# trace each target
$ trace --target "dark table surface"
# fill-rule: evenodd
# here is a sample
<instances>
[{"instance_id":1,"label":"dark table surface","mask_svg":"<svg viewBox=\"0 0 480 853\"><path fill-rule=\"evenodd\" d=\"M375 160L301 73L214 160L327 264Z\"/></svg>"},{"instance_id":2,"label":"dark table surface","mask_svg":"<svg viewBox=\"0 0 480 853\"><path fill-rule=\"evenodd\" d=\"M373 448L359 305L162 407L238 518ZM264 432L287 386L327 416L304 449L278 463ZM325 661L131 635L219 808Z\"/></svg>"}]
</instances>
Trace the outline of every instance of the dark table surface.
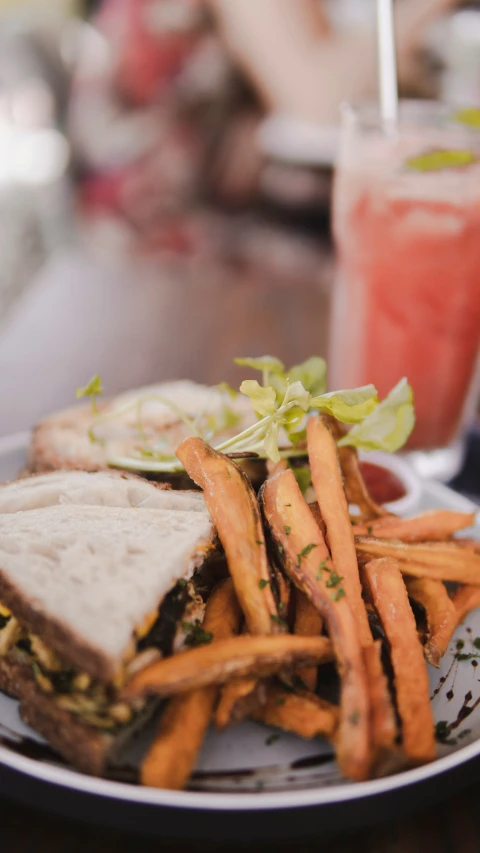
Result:
<instances>
[{"instance_id":1,"label":"dark table surface","mask_svg":"<svg viewBox=\"0 0 480 853\"><path fill-rule=\"evenodd\" d=\"M341 853L351 851L358 853L454 853L478 853L480 846L480 761L477 775L479 781L457 794L431 808L415 813L415 801L411 803L410 816L383 824L379 813L379 824L370 829L347 835L340 833L332 840L321 840L321 828L317 840L288 845L263 843L255 845L255 823L252 819L252 840L248 847L250 853L296 849L295 853L317 850L321 847L322 853ZM228 850L232 853L246 848L230 844L197 844L194 840L183 843L130 835L79 824L49 815L0 799L0 853L56 853L60 851L98 853L149 853L155 851L203 851ZM466 460L462 471L452 484L459 491L480 502L480 424L470 435ZM471 774L464 784L471 782ZM194 827L190 831L194 839Z\"/></svg>"}]
</instances>

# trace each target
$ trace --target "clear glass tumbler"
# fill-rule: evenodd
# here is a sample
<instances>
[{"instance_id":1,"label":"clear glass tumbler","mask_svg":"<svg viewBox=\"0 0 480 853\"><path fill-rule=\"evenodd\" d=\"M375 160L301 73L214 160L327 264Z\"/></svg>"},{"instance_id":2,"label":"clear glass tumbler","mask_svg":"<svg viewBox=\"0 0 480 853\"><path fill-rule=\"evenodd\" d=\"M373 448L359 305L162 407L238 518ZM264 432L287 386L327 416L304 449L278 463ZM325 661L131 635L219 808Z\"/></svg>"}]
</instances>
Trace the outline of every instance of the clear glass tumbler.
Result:
<instances>
[{"instance_id":1,"label":"clear glass tumbler","mask_svg":"<svg viewBox=\"0 0 480 853\"><path fill-rule=\"evenodd\" d=\"M422 474L448 479L456 473L462 462L462 434L473 413L478 389L480 328L480 132L464 122L473 116L467 110L459 113L437 102L401 102L399 123L395 129L384 127L375 107L344 108L342 133L334 190L333 224L338 263L333 299L329 362L331 387L353 387L373 381L382 397L404 375L414 388L417 422L407 448L415 465Z\"/></svg>"}]
</instances>

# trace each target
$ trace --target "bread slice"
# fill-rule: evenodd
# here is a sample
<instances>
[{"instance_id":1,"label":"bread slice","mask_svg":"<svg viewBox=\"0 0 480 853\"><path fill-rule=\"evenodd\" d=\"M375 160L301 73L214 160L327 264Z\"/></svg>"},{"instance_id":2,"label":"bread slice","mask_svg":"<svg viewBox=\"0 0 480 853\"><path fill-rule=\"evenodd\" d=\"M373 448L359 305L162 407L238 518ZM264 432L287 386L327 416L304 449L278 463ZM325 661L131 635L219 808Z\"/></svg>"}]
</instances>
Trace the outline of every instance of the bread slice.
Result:
<instances>
[{"instance_id":1,"label":"bread slice","mask_svg":"<svg viewBox=\"0 0 480 853\"><path fill-rule=\"evenodd\" d=\"M33 633L40 637L62 660L102 681L111 681L122 666L136 631L159 607L165 596L181 578L190 579L213 546L215 531L201 494L162 489L149 482L110 473L60 472L21 480L0 488L0 600Z\"/></svg>"},{"instance_id":2,"label":"bread slice","mask_svg":"<svg viewBox=\"0 0 480 853\"><path fill-rule=\"evenodd\" d=\"M207 415L221 415L225 408L225 396L218 389L183 380L136 389L109 400L101 405L102 414L110 414L117 410L119 414L96 428L95 433L102 441L92 442L88 434L94 418L90 404L79 405L54 414L42 421L34 430L28 457L28 467L31 472L41 472L59 469L82 469L86 471L102 470L107 466L107 461L112 455L122 457L131 453L132 449L142 443L138 427L138 408L135 404L139 399L143 400L141 408L142 433L148 440L157 441L162 438L162 451L172 452L191 432L176 413L158 398L168 399L192 418ZM249 425L254 419L250 405L245 397L240 396L234 400L229 400L228 405L239 416L239 423ZM227 428L219 434L226 436L232 432Z\"/></svg>"},{"instance_id":3,"label":"bread slice","mask_svg":"<svg viewBox=\"0 0 480 853\"><path fill-rule=\"evenodd\" d=\"M139 628L155 616L164 599L180 578L190 578L214 545L215 531L201 492L176 492L132 475L115 472L56 471L14 481L0 486L0 603L12 612L13 620L0 611L0 688L19 700L22 719L42 734L66 760L82 771L101 776L131 736L151 715L155 702L130 709L126 719L108 729L118 694L112 682L128 655L134 652ZM62 669L59 674L39 657L38 638L45 644L44 652L57 654ZM2 646L2 638L11 627L19 631L12 643ZM77 671L94 680L80 687L74 675ZM94 704L88 716L77 703L85 700ZM71 679L72 688L56 681L57 677Z\"/></svg>"}]
</instances>

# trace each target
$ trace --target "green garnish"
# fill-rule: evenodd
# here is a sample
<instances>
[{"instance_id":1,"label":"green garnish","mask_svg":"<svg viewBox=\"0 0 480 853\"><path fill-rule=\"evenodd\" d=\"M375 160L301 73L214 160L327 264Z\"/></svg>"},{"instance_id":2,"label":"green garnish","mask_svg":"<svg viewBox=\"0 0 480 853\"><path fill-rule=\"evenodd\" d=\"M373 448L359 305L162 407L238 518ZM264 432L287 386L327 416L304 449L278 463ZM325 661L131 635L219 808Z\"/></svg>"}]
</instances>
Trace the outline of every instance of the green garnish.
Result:
<instances>
[{"instance_id":1,"label":"green garnish","mask_svg":"<svg viewBox=\"0 0 480 853\"><path fill-rule=\"evenodd\" d=\"M475 129L480 129L480 109L472 107L467 108L462 108L458 110L453 114L452 119L454 121Z\"/></svg>"},{"instance_id":2,"label":"green garnish","mask_svg":"<svg viewBox=\"0 0 480 853\"><path fill-rule=\"evenodd\" d=\"M186 635L184 641L186 646L193 647L210 643L213 638L213 633L204 630L198 618L194 623L186 621L182 622L182 628Z\"/></svg>"},{"instance_id":3,"label":"green garnish","mask_svg":"<svg viewBox=\"0 0 480 853\"><path fill-rule=\"evenodd\" d=\"M142 410L147 402L157 402L169 408L185 425L191 434L204 440L217 450L232 457L249 452L276 462L282 458L289 459L306 457L306 450L297 446L305 437L307 417L312 413L324 412L353 427L340 441L339 445L352 445L363 449L396 450L406 441L414 425L412 394L409 384L403 379L380 404L375 386L367 385L353 390L326 391L326 365L323 358L313 357L288 369L280 360L270 356L236 359L236 363L261 371L263 384L249 378L241 384L240 390L249 400L258 420L241 432L215 445L214 437L239 422L239 414L228 404L235 391L225 384L218 385L216 391L220 398L219 413L204 412L194 419L173 401L156 393L142 395L120 408L97 414L95 399L102 391L100 379L97 375L82 389L78 389L77 396L90 396L96 414L89 431L91 441L100 441L99 428L133 411L136 418L139 441L132 439L132 446L123 456L110 454L107 458L108 466L145 472L180 472L184 470L175 453L167 451L167 444L143 427ZM311 484L311 475L308 467L292 467L303 494ZM279 436L287 435L288 446L279 447ZM222 404L222 398L229 398Z\"/></svg>"},{"instance_id":4,"label":"green garnish","mask_svg":"<svg viewBox=\"0 0 480 853\"><path fill-rule=\"evenodd\" d=\"M478 653L461 653L455 655L455 659L459 661L463 661L475 659L480 658L480 654Z\"/></svg>"},{"instance_id":5,"label":"green garnish","mask_svg":"<svg viewBox=\"0 0 480 853\"><path fill-rule=\"evenodd\" d=\"M473 641L473 646L478 649L480 649L480 637L476 637Z\"/></svg>"},{"instance_id":6,"label":"green garnish","mask_svg":"<svg viewBox=\"0 0 480 853\"><path fill-rule=\"evenodd\" d=\"M303 495L305 494L312 484L311 473L310 468L306 467L298 467L291 467L297 483Z\"/></svg>"},{"instance_id":7,"label":"green garnish","mask_svg":"<svg viewBox=\"0 0 480 853\"><path fill-rule=\"evenodd\" d=\"M465 167L477 161L477 157L473 151L461 149L454 150L438 149L423 153L423 154L407 159L405 164L407 168L422 172L439 171L448 169Z\"/></svg>"},{"instance_id":8,"label":"green garnish","mask_svg":"<svg viewBox=\"0 0 480 853\"><path fill-rule=\"evenodd\" d=\"M284 526L284 530L286 535L289 535L291 531L291 526L285 525Z\"/></svg>"},{"instance_id":9,"label":"green garnish","mask_svg":"<svg viewBox=\"0 0 480 853\"><path fill-rule=\"evenodd\" d=\"M270 617L272 621L279 625L283 627L287 627L286 623L282 618L275 614L270 614Z\"/></svg>"},{"instance_id":10,"label":"green garnish","mask_svg":"<svg viewBox=\"0 0 480 853\"><path fill-rule=\"evenodd\" d=\"M98 414L98 409L96 401L96 397L102 395L103 391L100 375L96 374L90 380L83 388L77 388L76 397L78 399L89 396L91 400L92 410L94 414Z\"/></svg>"},{"instance_id":11,"label":"green garnish","mask_svg":"<svg viewBox=\"0 0 480 853\"><path fill-rule=\"evenodd\" d=\"M261 540L256 540L256 544L260 546L264 545L264 542Z\"/></svg>"},{"instance_id":12,"label":"green garnish","mask_svg":"<svg viewBox=\"0 0 480 853\"><path fill-rule=\"evenodd\" d=\"M278 605L278 608L281 613L284 609L285 605L283 601L280 601Z\"/></svg>"},{"instance_id":13,"label":"green garnish","mask_svg":"<svg viewBox=\"0 0 480 853\"><path fill-rule=\"evenodd\" d=\"M348 717L349 721L352 725L356 725L359 723L360 719L360 713L358 712L354 712Z\"/></svg>"},{"instance_id":14,"label":"green garnish","mask_svg":"<svg viewBox=\"0 0 480 853\"><path fill-rule=\"evenodd\" d=\"M276 734L272 734L267 737L267 738L265 742L266 746L270 746L277 742L280 738L280 735Z\"/></svg>"},{"instance_id":15,"label":"green garnish","mask_svg":"<svg viewBox=\"0 0 480 853\"><path fill-rule=\"evenodd\" d=\"M435 729L435 738L440 742L449 745L455 745L458 741L455 739L450 737L451 731L450 727L447 721L442 721L436 722Z\"/></svg>"},{"instance_id":16,"label":"green garnish","mask_svg":"<svg viewBox=\"0 0 480 853\"><path fill-rule=\"evenodd\" d=\"M336 602L340 600L345 596L345 592L343 588L344 587L338 587L338 588L331 596L332 600Z\"/></svg>"},{"instance_id":17,"label":"green garnish","mask_svg":"<svg viewBox=\"0 0 480 853\"><path fill-rule=\"evenodd\" d=\"M260 589L261 590L265 589L268 586L270 582L269 580L261 579L260 579L258 583L258 585Z\"/></svg>"},{"instance_id":18,"label":"green garnish","mask_svg":"<svg viewBox=\"0 0 480 853\"><path fill-rule=\"evenodd\" d=\"M392 390L361 423L354 425L348 433L338 441L338 446L353 446L363 450L382 449L389 452L394 452L402 446L410 434L415 423L415 417L413 405L413 391L404 377Z\"/></svg>"},{"instance_id":19,"label":"green garnish","mask_svg":"<svg viewBox=\"0 0 480 853\"><path fill-rule=\"evenodd\" d=\"M284 552L283 546L279 543L277 545L277 549L280 554L283 554Z\"/></svg>"},{"instance_id":20,"label":"green garnish","mask_svg":"<svg viewBox=\"0 0 480 853\"><path fill-rule=\"evenodd\" d=\"M372 536L373 532L373 529L371 525L370 524L367 528L367 534L370 536Z\"/></svg>"},{"instance_id":21,"label":"green garnish","mask_svg":"<svg viewBox=\"0 0 480 853\"><path fill-rule=\"evenodd\" d=\"M306 557L313 549L317 547L316 543L311 543L309 544L303 548L297 556L297 566L300 567L302 559Z\"/></svg>"},{"instance_id":22,"label":"green garnish","mask_svg":"<svg viewBox=\"0 0 480 853\"><path fill-rule=\"evenodd\" d=\"M180 578L177 582L177 586L181 589L185 588L187 584L187 580L184 578Z\"/></svg>"},{"instance_id":23,"label":"green garnish","mask_svg":"<svg viewBox=\"0 0 480 853\"><path fill-rule=\"evenodd\" d=\"M464 648L465 642L461 639L457 641L456 645L456 649L460 651L460 650Z\"/></svg>"},{"instance_id":24,"label":"green garnish","mask_svg":"<svg viewBox=\"0 0 480 853\"><path fill-rule=\"evenodd\" d=\"M330 569L326 566L327 560L327 558L321 562L317 573L316 580L321 580L323 570L325 570L330 573Z\"/></svg>"},{"instance_id":25,"label":"green garnish","mask_svg":"<svg viewBox=\"0 0 480 853\"><path fill-rule=\"evenodd\" d=\"M332 572L329 578L326 582L326 587L328 588L332 588L337 587L339 583L343 580L343 577L336 573L337 572Z\"/></svg>"}]
</instances>

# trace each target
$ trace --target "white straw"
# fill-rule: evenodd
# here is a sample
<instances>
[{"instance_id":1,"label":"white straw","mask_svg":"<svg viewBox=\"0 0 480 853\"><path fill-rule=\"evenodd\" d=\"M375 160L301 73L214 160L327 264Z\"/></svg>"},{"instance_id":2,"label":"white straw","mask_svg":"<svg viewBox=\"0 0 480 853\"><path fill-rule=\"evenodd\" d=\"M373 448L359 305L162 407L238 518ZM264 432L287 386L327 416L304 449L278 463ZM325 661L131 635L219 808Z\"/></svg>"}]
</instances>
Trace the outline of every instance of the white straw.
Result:
<instances>
[{"instance_id":1,"label":"white straw","mask_svg":"<svg viewBox=\"0 0 480 853\"><path fill-rule=\"evenodd\" d=\"M398 91L395 44L393 13L393 0L377 0L378 26L379 85L380 89L380 103L382 119L387 123L396 123L398 116Z\"/></svg>"}]
</instances>

